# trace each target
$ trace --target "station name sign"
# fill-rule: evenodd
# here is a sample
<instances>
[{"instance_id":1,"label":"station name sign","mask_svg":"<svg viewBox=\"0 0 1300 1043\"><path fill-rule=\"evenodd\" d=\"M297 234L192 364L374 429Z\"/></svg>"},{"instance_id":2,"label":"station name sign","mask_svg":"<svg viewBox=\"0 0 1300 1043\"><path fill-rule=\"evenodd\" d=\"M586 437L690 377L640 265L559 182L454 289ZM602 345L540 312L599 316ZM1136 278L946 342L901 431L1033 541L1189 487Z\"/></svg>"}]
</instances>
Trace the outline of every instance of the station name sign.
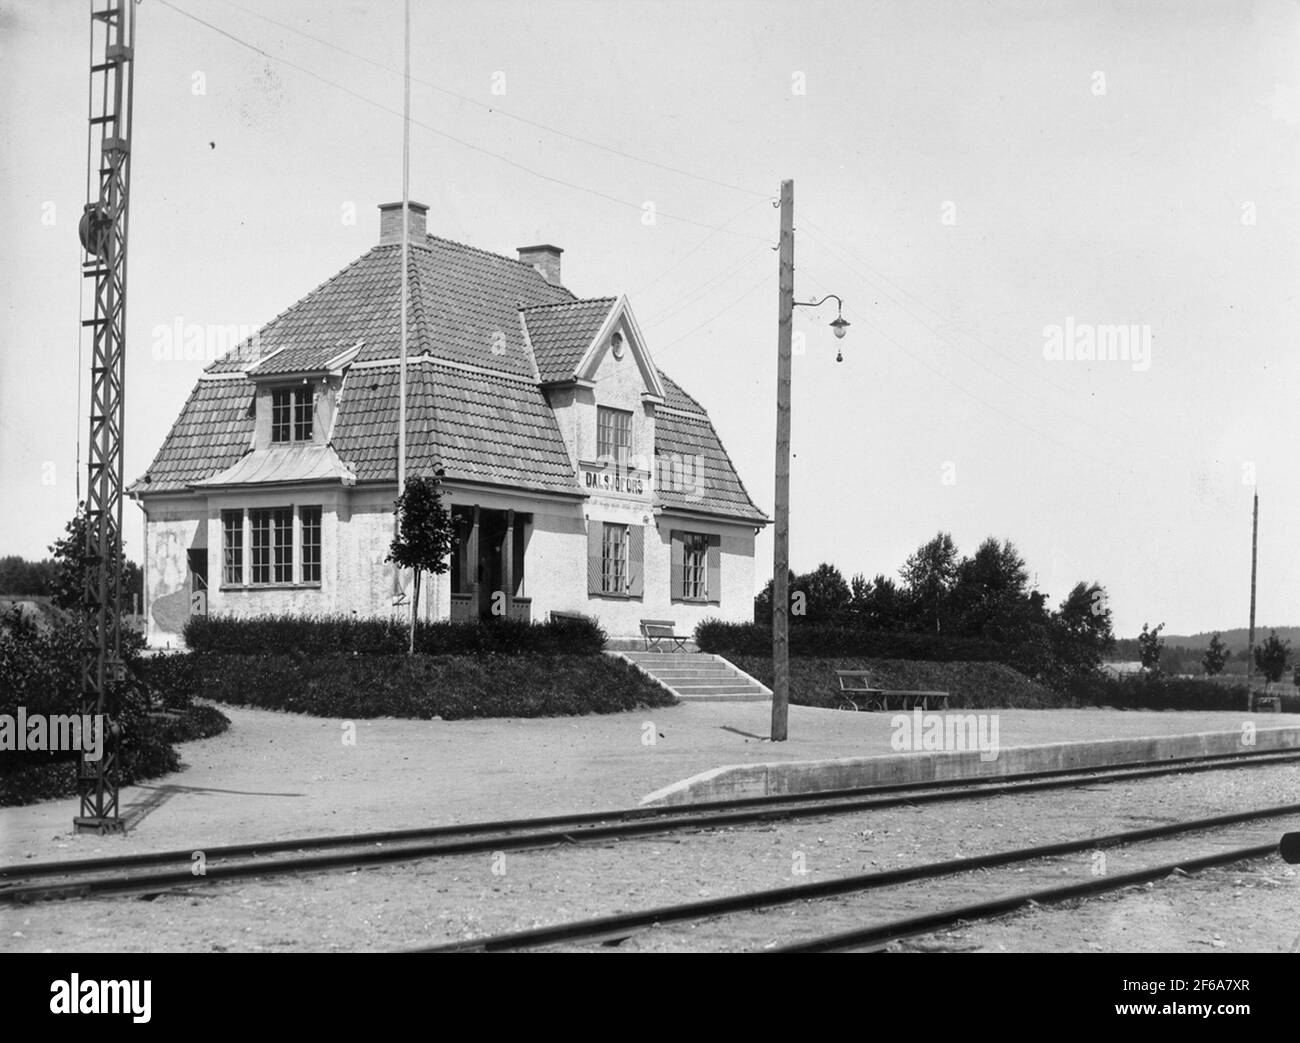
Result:
<instances>
[{"instance_id":1,"label":"station name sign","mask_svg":"<svg viewBox=\"0 0 1300 1043\"><path fill-rule=\"evenodd\" d=\"M610 493L639 496L645 495L649 492L651 472L610 459L591 462L581 462L580 467L583 486L587 491L595 493Z\"/></svg>"}]
</instances>

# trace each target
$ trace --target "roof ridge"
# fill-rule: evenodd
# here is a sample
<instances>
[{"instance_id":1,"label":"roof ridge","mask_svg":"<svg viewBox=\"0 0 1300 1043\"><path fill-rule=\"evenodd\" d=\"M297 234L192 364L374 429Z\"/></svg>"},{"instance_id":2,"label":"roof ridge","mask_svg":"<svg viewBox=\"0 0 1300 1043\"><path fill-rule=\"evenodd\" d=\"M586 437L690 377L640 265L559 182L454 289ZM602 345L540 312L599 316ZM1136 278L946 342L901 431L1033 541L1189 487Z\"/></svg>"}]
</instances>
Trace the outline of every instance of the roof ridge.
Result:
<instances>
[{"instance_id":1,"label":"roof ridge","mask_svg":"<svg viewBox=\"0 0 1300 1043\"><path fill-rule=\"evenodd\" d=\"M372 247L324 281L303 295L291 305L280 312L267 322L258 328L251 339L261 341L262 335L292 310L358 265L373 253L376 248ZM250 342L245 340L226 355L210 364L203 372L208 372L211 367L226 361L237 352L242 345ZM250 361L255 364L263 360L259 357Z\"/></svg>"},{"instance_id":2,"label":"roof ridge","mask_svg":"<svg viewBox=\"0 0 1300 1043\"><path fill-rule=\"evenodd\" d=\"M575 296L571 300L534 305L519 308L523 313L551 308L569 307L580 304L614 302L618 300L618 296L607 296L587 298L579 298Z\"/></svg>"},{"instance_id":3,"label":"roof ridge","mask_svg":"<svg viewBox=\"0 0 1300 1043\"><path fill-rule=\"evenodd\" d=\"M411 245L431 250L431 242L461 249L503 261L521 267L535 275L549 286L574 296L570 290L566 287L549 283L532 265L517 258L476 246L425 232L424 241L412 238ZM382 243L373 248L401 246L397 243Z\"/></svg>"}]
</instances>

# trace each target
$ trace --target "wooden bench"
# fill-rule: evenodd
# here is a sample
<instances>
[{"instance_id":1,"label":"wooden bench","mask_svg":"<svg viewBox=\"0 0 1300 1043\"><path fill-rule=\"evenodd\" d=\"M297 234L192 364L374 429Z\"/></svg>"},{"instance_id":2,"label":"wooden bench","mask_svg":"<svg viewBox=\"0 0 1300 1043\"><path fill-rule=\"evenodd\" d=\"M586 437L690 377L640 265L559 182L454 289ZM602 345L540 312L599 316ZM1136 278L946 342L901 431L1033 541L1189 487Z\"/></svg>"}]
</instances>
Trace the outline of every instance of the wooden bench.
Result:
<instances>
[{"instance_id":1,"label":"wooden bench","mask_svg":"<svg viewBox=\"0 0 1300 1043\"><path fill-rule=\"evenodd\" d=\"M675 634L675 621L665 620L640 619L640 627L647 651L664 651L660 647L661 643L666 641L675 646L671 651L685 651L685 646L690 637Z\"/></svg>"},{"instance_id":2,"label":"wooden bench","mask_svg":"<svg viewBox=\"0 0 1300 1043\"><path fill-rule=\"evenodd\" d=\"M869 710L911 709L918 708L926 710L948 707L949 693L945 691L891 690L880 689L871 685L871 671L836 670L841 697L858 708Z\"/></svg>"}]
</instances>

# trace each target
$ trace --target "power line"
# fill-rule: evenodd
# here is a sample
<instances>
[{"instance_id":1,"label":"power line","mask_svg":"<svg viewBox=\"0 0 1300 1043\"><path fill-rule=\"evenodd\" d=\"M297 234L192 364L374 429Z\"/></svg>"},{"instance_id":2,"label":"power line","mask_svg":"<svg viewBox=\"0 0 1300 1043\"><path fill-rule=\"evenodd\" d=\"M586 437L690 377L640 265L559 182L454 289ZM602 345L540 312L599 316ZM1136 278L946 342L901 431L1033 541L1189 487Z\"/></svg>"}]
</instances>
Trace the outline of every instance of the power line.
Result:
<instances>
[{"instance_id":1,"label":"power line","mask_svg":"<svg viewBox=\"0 0 1300 1043\"><path fill-rule=\"evenodd\" d=\"M770 282L770 276L766 274L742 294L709 318L699 324L669 343L656 349L656 354L661 356L669 349L715 321L747 298L760 287Z\"/></svg>"},{"instance_id":2,"label":"power line","mask_svg":"<svg viewBox=\"0 0 1300 1043\"><path fill-rule=\"evenodd\" d=\"M706 235L690 249L688 250L652 279L640 287L630 295L634 296L645 292L673 271L717 234L720 229L715 229ZM764 200L759 200L748 205L720 226L724 228L747 213Z\"/></svg>"},{"instance_id":3,"label":"power line","mask_svg":"<svg viewBox=\"0 0 1300 1043\"><path fill-rule=\"evenodd\" d=\"M714 291L734 275L745 268L750 267L758 256L767 252L764 247L755 247L732 264L712 276L660 312L655 314L644 324L646 329L661 325L666 321Z\"/></svg>"},{"instance_id":4,"label":"power line","mask_svg":"<svg viewBox=\"0 0 1300 1043\"><path fill-rule=\"evenodd\" d=\"M158 0L159 4L260 55L268 60L297 70L328 86L344 92L373 107L401 118L400 113L350 88L335 82L296 62L276 55L186 11L167 0ZM645 213L644 205L615 197L602 191L541 172L519 162L450 134L436 127L412 118L412 124L468 149L488 156L540 179L592 195L618 205ZM668 219L753 240L767 242L770 237L730 229L669 212L655 207L655 214Z\"/></svg>"},{"instance_id":5,"label":"power line","mask_svg":"<svg viewBox=\"0 0 1300 1043\"><path fill-rule=\"evenodd\" d=\"M977 357L963 350L941 331L932 325L901 301L884 291L845 258L847 251L838 251L820 236L810 231L810 236L829 250L840 255L839 260L851 273L861 279L868 288L878 291L928 330L941 343L953 349L960 357L984 370L1020 394L1032 397L1034 393L1013 381ZM1098 426L1095 421L1064 409L1057 409L1060 415L1088 428L1096 428L1108 437L1127 448L1129 444L1123 433L1112 430L1109 426ZM1154 452L1174 462L1183 463L1179 458L1155 447ZM1054 387L1073 398L1073 392L1047 381ZM942 314L923 304L929 310L943 319ZM989 348L1008 361L1016 361ZM1027 372L1037 375L1034 370L1021 366Z\"/></svg>"},{"instance_id":6,"label":"power line","mask_svg":"<svg viewBox=\"0 0 1300 1043\"><path fill-rule=\"evenodd\" d=\"M815 222L808 220L812 237L828 249L839 252L842 259L846 257L856 261L882 281L932 314L955 328L962 334L991 352L1066 396L1074 398L1074 391L1048 377L1038 369L1024 365L1021 361L1002 352L970 330L962 326L881 272L859 255L855 253ZM1126 420L1140 426L1146 426L1148 421L1124 414ZM915 318L942 339L943 335L937 332L924 320L912 313ZM859 271L858 275L868 282L873 280ZM908 310L902 302L894 300L901 307ZM888 298L888 293L882 290Z\"/></svg>"},{"instance_id":7,"label":"power line","mask_svg":"<svg viewBox=\"0 0 1300 1043\"><path fill-rule=\"evenodd\" d=\"M927 362L865 316L851 309L846 305L844 309L899 349L915 362L929 370L941 379L978 404L1014 423L1040 438L1059 446L1095 463L1100 464L1111 470L1115 470L1115 461L1101 459L1038 429L1017 417L984 400L934 366ZM824 284L805 268L801 268L802 272L825 291Z\"/></svg>"},{"instance_id":8,"label":"power line","mask_svg":"<svg viewBox=\"0 0 1300 1043\"><path fill-rule=\"evenodd\" d=\"M615 148L531 119L451 90L428 80L412 77L413 81L453 98L483 108L489 112L611 154L705 183L762 198L771 198L771 192L764 192L716 179ZM392 74L397 72L388 65L282 22L229 0L224 0L226 5Z\"/></svg>"}]
</instances>

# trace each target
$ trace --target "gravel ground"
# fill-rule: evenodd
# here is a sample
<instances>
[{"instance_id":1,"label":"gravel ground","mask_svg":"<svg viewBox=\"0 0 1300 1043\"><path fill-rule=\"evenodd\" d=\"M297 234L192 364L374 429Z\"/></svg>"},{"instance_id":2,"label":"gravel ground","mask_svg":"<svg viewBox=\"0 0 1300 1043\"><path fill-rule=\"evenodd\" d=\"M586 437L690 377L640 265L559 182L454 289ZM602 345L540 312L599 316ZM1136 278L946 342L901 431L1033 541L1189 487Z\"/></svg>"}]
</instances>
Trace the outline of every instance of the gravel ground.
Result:
<instances>
[{"instance_id":1,"label":"gravel ground","mask_svg":"<svg viewBox=\"0 0 1300 1043\"><path fill-rule=\"evenodd\" d=\"M366 869L214 885L155 896L0 907L0 947L12 951L292 951L384 950L426 945L611 913L1111 832L1268 805L1300 802L1300 769L1289 766L1205 773L1012 797L999 797L587 846L449 858ZM1044 909L899 946L1022 950L1287 951L1300 928L1300 884L1293 869L1273 859L1237 869L1210 872L1064 908ZM668 927L640 933L618 947L620 951L769 948L804 936L1072 878L1083 879L1097 870L1093 852L1051 863L916 883L855 898L809 902L688 927ZM1300 826L1299 815L1134 851L1108 851L1105 872L1117 873L1179 855L1270 841Z\"/></svg>"}]
</instances>

